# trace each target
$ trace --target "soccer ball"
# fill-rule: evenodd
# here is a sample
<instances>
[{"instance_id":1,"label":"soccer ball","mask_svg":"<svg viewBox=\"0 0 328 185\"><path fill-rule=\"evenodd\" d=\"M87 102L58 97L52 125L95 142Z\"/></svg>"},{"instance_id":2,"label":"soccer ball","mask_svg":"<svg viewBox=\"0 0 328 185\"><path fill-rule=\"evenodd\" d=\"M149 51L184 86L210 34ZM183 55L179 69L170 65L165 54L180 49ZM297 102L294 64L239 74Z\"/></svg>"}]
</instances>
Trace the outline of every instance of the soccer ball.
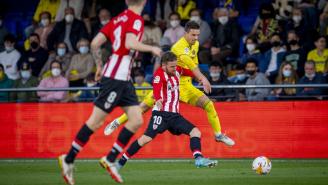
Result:
<instances>
[{"instance_id":1,"label":"soccer ball","mask_svg":"<svg viewBox=\"0 0 328 185\"><path fill-rule=\"evenodd\" d=\"M268 158L264 156L259 156L261 157L257 157L253 162L252 165L252 169L258 174L263 175L268 174L271 170L272 166L271 162Z\"/></svg>"}]
</instances>

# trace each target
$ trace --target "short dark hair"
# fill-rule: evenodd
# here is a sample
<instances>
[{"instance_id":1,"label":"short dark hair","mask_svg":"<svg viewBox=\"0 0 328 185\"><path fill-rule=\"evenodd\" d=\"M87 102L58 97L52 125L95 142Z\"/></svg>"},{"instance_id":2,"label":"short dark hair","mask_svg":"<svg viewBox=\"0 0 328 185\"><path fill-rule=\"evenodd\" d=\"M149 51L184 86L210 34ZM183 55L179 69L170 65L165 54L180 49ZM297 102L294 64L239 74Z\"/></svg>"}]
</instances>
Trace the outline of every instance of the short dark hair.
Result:
<instances>
[{"instance_id":1,"label":"short dark hair","mask_svg":"<svg viewBox=\"0 0 328 185\"><path fill-rule=\"evenodd\" d=\"M174 15L178 16L179 20L181 20L181 17L179 13L175 12L171 12L169 16L169 18L172 18L170 17Z\"/></svg>"},{"instance_id":2,"label":"short dark hair","mask_svg":"<svg viewBox=\"0 0 328 185\"><path fill-rule=\"evenodd\" d=\"M48 11L44 11L40 13L39 16L40 21L43 14L44 16L44 14L48 16L51 21L51 17L52 17L50 12Z\"/></svg>"},{"instance_id":3,"label":"short dark hair","mask_svg":"<svg viewBox=\"0 0 328 185\"><path fill-rule=\"evenodd\" d=\"M145 77L145 72L140 68L135 68L134 73L135 78L137 76L141 76Z\"/></svg>"},{"instance_id":4,"label":"short dark hair","mask_svg":"<svg viewBox=\"0 0 328 185\"><path fill-rule=\"evenodd\" d=\"M56 60L52 60L54 61L51 61L50 65L50 69L52 69L52 65L55 63L58 63L60 66L61 71L62 69L62 63Z\"/></svg>"},{"instance_id":5,"label":"short dark hair","mask_svg":"<svg viewBox=\"0 0 328 185\"><path fill-rule=\"evenodd\" d=\"M252 63L256 65L257 68L258 66L258 61L254 58L248 58L246 61L245 66L247 66L247 64Z\"/></svg>"},{"instance_id":6,"label":"short dark hair","mask_svg":"<svg viewBox=\"0 0 328 185\"><path fill-rule=\"evenodd\" d=\"M12 43L15 43L16 41L16 39L14 35L9 33L10 34L7 34L4 38L4 42L8 41Z\"/></svg>"},{"instance_id":7,"label":"short dark hair","mask_svg":"<svg viewBox=\"0 0 328 185\"><path fill-rule=\"evenodd\" d=\"M197 11L201 17L202 15L202 13L200 9L194 8L190 10L189 15L190 17L191 15L191 13L195 11Z\"/></svg>"},{"instance_id":8,"label":"short dark hair","mask_svg":"<svg viewBox=\"0 0 328 185\"><path fill-rule=\"evenodd\" d=\"M216 67L221 67L219 68L223 69L223 65L219 62L218 61L214 61L210 63L209 67L213 67L211 66Z\"/></svg>"},{"instance_id":9,"label":"short dark hair","mask_svg":"<svg viewBox=\"0 0 328 185\"><path fill-rule=\"evenodd\" d=\"M194 21L188 21L185 26L185 32L187 32L187 33L192 29L200 29L200 27L198 23Z\"/></svg>"},{"instance_id":10,"label":"short dark hair","mask_svg":"<svg viewBox=\"0 0 328 185\"><path fill-rule=\"evenodd\" d=\"M40 36L36 33L31 33L29 37L29 38L33 37L37 37L40 42Z\"/></svg>"},{"instance_id":11,"label":"short dark hair","mask_svg":"<svg viewBox=\"0 0 328 185\"><path fill-rule=\"evenodd\" d=\"M161 60L161 64L166 64L171 61L175 61L177 60L177 56L172 52L168 51L169 52L166 52L162 55Z\"/></svg>"}]
</instances>

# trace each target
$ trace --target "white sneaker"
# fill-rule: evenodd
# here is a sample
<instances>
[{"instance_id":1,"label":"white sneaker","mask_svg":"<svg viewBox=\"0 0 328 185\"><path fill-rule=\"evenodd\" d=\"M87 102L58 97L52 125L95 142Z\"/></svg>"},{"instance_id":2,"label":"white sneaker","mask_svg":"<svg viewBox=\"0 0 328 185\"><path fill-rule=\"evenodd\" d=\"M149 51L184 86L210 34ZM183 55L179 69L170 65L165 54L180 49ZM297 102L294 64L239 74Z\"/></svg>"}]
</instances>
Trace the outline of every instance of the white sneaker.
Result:
<instances>
[{"instance_id":1,"label":"white sneaker","mask_svg":"<svg viewBox=\"0 0 328 185\"><path fill-rule=\"evenodd\" d=\"M112 163L107 160L106 156L105 156L101 158L99 162L102 167L105 168L112 178L114 180L119 183L123 183L123 180L120 174L119 173L115 163Z\"/></svg>"},{"instance_id":2,"label":"white sneaker","mask_svg":"<svg viewBox=\"0 0 328 185\"><path fill-rule=\"evenodd\" d=\"M222 134L219 134L215 136L215 140L218 142L222 142L229 146L233 146L235 143L233 140L226 135L221 133Z\"/></svg>"},{"instance_id":3,"label":"white sneaker","mask_svg":"<svg viewBox=\"0 0 328 185\"><path fill-rule=\"evenodd\" d=\"M105 127L104 131L104 135L109 135L116 130L119 126L120 125L118 119L115 119Z\"/></svg>"},{"instance_id":4,"label":"white sneaker","mask_svg":"<svg viewBox=\"0 0 328 185\"><path fill-rule=\"evenodd\" d=\"M59 165L61 169L62 173L62 175L66 183L70 185L74 185L75 184L73 175L73 171L74 167L73 163L71 164L66 163L65 159L66 157L65 153L64 155L60 155L58 158Z\"/></svg>"}]
</instances>

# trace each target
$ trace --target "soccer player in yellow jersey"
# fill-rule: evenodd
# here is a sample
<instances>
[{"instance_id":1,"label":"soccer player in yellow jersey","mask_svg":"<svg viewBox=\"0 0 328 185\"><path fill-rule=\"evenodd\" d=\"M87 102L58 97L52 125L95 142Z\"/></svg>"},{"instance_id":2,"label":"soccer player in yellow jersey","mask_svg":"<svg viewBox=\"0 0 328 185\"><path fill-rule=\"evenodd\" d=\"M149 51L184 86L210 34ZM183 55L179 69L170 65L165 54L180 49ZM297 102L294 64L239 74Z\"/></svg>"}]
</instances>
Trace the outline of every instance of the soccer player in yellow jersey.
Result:
<instances>
[{"instance_id":1,"label":"soccer player in yellow jersey","mask_svg":"<svg viewBox=\"0 0 328 185\"><path fill-rule=\"evenodd\" d=\"M198 24L193 21L189 21L185 27L186 34L180 39L172 46L171 50L178 58L178 65L184 68L189 69L194 72L196 78L199 82L203 84L205 92L207 93L211 90L210 85L208 81L200 71L198 67L198 57L197 57L199 46L198 38L200 33L200 28ZM214 130L215 136L216 141L225 143L226 145L231 146L235 144L233 140L221 132L221 127L219 119L213 103L204 93L192 85L192 78L187 76L181 76L180 81L180 101L187 103L194 106L197 106L205 110L207 114L208 120ZM121 124L127 121L127 116L124 114L106 126L105 130L105 135L109 135ZM140 105L141 108L144 112L148 110L153 106L154 102L153 95L151 91Z\"/></svg>"}]
</instances>

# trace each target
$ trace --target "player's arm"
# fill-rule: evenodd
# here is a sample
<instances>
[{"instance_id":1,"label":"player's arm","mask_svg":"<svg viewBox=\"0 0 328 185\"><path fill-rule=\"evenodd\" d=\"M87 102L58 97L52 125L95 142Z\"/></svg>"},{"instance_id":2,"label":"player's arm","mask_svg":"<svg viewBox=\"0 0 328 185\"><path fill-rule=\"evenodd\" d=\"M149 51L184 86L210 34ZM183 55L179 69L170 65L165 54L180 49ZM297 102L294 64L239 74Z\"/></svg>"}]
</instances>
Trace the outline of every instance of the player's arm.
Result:
<instances>
[{"instance_id":1,"label":"player's arm","mask_svg":"<svg viewBox=\"0 0 328 185\"><path fill-rule=\"evenodd\" d=\"M125 46L127 49L131 49L142 52L150 52L157 56L161 56L160 55L162 51L160 48L144 44L142 42L138 41L137 36L133 33L127 33L126 37Z\"/></svg>"},{"instance_id":2,"label":"player's arm","mask_svg":"<svg viewBox=\"0 0 328 185\"><path fill-rule=\"evenodd\" d=\"M163 80L159 74L155 74L155 77L153 81L153 94L155 101L156 106L161 109L162 109L162 104L163 100L161 94L162 89L163 85Z\"/></svg>"},{"instance_id":3,"label":"player's arm","mask_svg":"<svg viewBox=\"0 0 328 185\"><path fill-rule=\"evenodd\" d=\"M194 73L190 70L179 66L177 66L177 70L180 74L184 76L188 76L193 78L194 77Z\"/></svg>"},{"instance_id":4,"label":"player's arm","mask_svg":"<svg viewBox=\"0 0 328 185\"><path fill-rule=\"evenodd\" d=\"M95 76L95 80L98 81L100 80L101 76L103 62L102 61L102 54L101 47L107 40L106 36L102 33L100 31L92 41L91 44L91 51L97 67L96 75Z\"/></svg>"},{"instance_id":5,"label":"player's arm","mask_svg":"<svg viewBox=\"0 0 328 185\"><path fill-rule=\"evenodd\" d=\"M191 70L195 77L204 87L204 91L207 93L211 93L211 86L209 82L205 76L203 75L198 67L189 56L185 55L181 55L180 58L183 63L184 64Z\"/></svg>"}]
</instances>

